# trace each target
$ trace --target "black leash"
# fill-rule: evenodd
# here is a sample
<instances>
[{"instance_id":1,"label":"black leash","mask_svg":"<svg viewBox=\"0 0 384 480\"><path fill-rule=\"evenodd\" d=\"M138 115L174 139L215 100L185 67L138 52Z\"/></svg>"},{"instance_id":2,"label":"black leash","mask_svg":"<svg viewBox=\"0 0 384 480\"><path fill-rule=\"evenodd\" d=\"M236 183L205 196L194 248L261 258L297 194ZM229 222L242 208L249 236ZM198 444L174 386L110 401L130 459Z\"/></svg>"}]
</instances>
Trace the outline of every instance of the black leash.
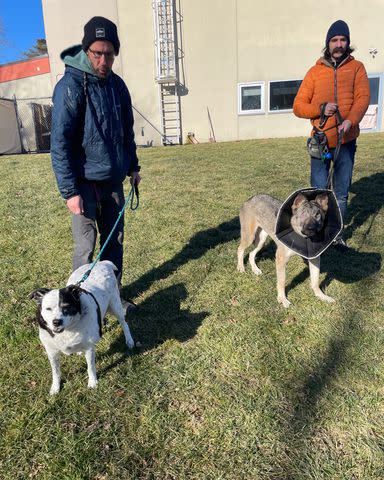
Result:
<instances>
[{"instance_id":1,"label":"black leash","mask_svg":"<svg viewBox=\"0 0 384 480\"><path fill-rule=\"evenodd\" d=\"M343 123L343 119L338 108L336 110L334 114L336 117L336 125L326 128L324 128L327 122L330 117L325 115L325 110L327 103L323 103L320 108L319 128L314 126L315 132L325 132L338 127ZM344 130L341 130L337 132L338 134L338 141L333 153L331 160L330 168L327 180L327 189L333 190L333 178L334 164L339 155L343 137L344 135Z\"/></svg>"},{"instance_id":2,"label":"black leash","mask_svg":"<svg viewBox=\"0 0 384 480\"><path fill-rule=\"evenodd\" d=\"M338 107L336 110L334 114L336 117L336 125L328 128L327 129L323 129L327 121L330 117L326 115L325 116L325 111L327 103L323 103L320 107L320 111L319 128L322 132L329 130L338 126L343 123L343 119L340 113Z\"/></svg>"},{"instance_id":3,"label":"black leash","mask_svg":"<svg viewBox=\"0 0 384 480\"><path fill-rule=\"evenodd\" d=\"M329 172L327 180L327 189L329 189L333 191L333 178L334 164L339 155L343 137L345 131L341 130L340 130L338 134L338 142L333 154L333 158L331 159L331 163Z\"/></svg>"}]
</instances>

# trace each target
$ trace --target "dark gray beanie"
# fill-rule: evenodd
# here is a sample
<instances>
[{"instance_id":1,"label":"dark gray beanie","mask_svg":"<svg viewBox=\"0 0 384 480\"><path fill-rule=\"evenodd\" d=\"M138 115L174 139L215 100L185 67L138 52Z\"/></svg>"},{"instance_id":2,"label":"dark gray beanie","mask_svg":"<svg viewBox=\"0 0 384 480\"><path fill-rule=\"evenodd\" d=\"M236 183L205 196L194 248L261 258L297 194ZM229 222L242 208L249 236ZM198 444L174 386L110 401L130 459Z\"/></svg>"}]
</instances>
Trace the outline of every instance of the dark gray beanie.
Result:
<instances>
[{"instance_id":1,"label":"dark gray beanie","mask_svg":"<svg viewBox=\"0 0 384 480\"><path fill-rule=\"evenodd\" d=\"M82 49L86 52L91 44L96 41L100 40L104 40L109 41L113 44L116 56L119 52L120 44L117 32L117 28L115 24L111 21L106 18L100 16L96 16L87 22L84 27L84 36L82 42Z\"/></svg>"},{"instance_id":2,"label":"dark gray beanie","mask_svg":"<svg viewBox=\"0 0 384 480\"><path fill-rule=\"evenodd\" d=\"M329 29L326 36L326 46L328 46L329 41L334 37L338 35L346 36L348 40L348 44L350 41L350 34L348 26L346 22L342 20L338 20L332 24Z\"/></svg>"}]
</instances>

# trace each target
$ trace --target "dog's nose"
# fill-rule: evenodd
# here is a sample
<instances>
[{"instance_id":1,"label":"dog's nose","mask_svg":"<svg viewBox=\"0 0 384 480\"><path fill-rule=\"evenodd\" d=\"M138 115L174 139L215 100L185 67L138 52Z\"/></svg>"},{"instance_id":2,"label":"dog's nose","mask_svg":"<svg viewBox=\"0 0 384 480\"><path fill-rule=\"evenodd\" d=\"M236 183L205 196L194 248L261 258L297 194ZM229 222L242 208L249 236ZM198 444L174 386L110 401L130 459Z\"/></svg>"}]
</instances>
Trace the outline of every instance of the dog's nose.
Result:
<instances>
[{"instance_id":1,"label":"dog's nose","mask_svg":"<svg viewBox=\"0 0 384 480\"><path fill-rule=\"evenodd\" d=\"M313 237L317 232L317 231L316 227L310 226L306 226L308 227L304 227L302 231L305 236L308 237Z\"/></svg>"},{"instance_id":2,"label":"dog's nose","mask_svg":"<svg viewBox=\"0 0 384 480\"><path fill-rule=\"evenodd\" d=\"M316 234L317 232L317 225L315 224L308 224L304 226L302 230L302 233L308 237L310 237Z\"/></svg>"},{"instance_id":3,"label":"dog's nose","mask_svg":"<svg viewBox=\"0 0 384 480\"><path fill-rule=\"evenodd\" d=\"M54 319L52 322L53 326L58 327L62 325L63 321L60 319Z\"/></svg>"}]
</instances>

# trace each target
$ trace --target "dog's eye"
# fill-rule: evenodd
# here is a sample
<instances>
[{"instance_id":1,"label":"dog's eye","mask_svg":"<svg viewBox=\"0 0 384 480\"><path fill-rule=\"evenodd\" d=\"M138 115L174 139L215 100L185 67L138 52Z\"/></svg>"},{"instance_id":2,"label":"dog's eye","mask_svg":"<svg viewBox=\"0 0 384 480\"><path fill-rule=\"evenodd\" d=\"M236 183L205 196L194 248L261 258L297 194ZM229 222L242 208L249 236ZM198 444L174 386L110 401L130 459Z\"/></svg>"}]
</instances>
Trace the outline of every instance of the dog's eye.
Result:
<instances>
[{"instance_id":1,"label":"dog's eye","mask_svg":"<svg viewBox=\"0 0 384 480\"><path fill-rule=\"evenodd\" d=\"M63 306L62 309L62 313L65 315L72 315L76 313L74 308L73 307L69 305L70 306Z\"/></svg>"},{"instance_id":2,"label":"dog's eye","mask_svg":"<svg viewBox=\"0 0 384 480\"><path fill-rule=\"evenodd\" d=\"M52 308L50 307L46 307L46 311L52 311Z\"/></svg>"}]
</instances>

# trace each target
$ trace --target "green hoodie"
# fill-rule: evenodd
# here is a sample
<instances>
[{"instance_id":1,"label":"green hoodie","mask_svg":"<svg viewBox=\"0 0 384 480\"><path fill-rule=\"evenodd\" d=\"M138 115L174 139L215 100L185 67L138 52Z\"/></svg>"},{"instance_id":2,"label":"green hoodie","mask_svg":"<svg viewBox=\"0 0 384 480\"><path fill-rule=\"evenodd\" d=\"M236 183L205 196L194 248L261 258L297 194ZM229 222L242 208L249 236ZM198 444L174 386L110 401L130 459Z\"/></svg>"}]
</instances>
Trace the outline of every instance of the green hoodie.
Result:
<instances>
[{"instance_id":1,"label":"green hoodie","mask_svg":"<svg viewBox=\"0 0 384 480\"><path fill-rule=\"evenodd\" d=\"M96 76L95 72L89 59L85 52L83 50L81 45L76 45L66 49L61 53L60 57L64 64L72 67L92 75Z\"/></svg>"}]
</instances>

